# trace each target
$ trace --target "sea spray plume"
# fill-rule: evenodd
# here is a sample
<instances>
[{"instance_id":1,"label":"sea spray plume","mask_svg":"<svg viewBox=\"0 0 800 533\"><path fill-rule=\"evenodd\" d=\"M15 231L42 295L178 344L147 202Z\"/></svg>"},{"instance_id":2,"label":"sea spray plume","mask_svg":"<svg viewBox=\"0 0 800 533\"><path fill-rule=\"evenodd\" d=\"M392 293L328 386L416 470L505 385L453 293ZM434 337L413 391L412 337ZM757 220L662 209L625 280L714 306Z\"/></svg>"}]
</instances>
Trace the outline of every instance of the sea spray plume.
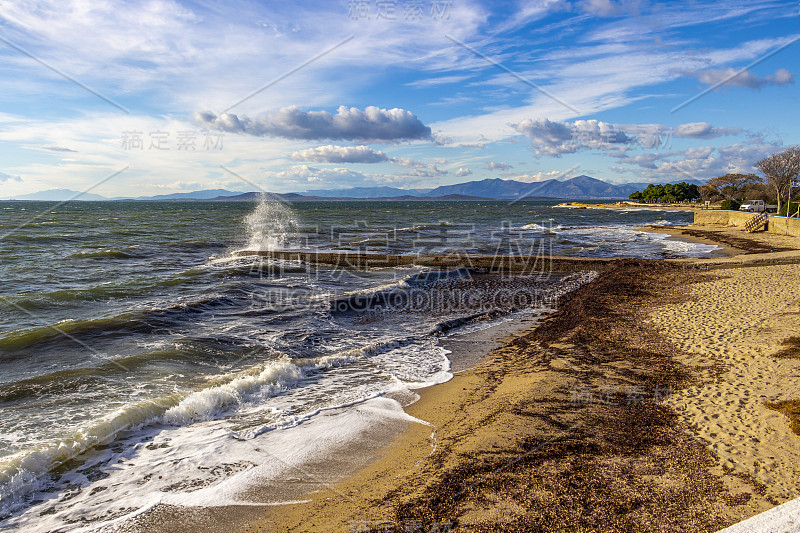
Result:
<instances>
[{"instance_id":1,"label":"sea spray plume","mask_svg":"<svg viewBox=\"0 0 800 533\"><path fill-rule=\"evenodd\" d=\"M285 248L287 244L291 244L298 227L298 222L295 212L287 205L276 198L266 193L261 193L259 197L259 202L254 211L247 215L244 220L248 234L247 250L275 250Z\"/></svg>"}]
</instances>

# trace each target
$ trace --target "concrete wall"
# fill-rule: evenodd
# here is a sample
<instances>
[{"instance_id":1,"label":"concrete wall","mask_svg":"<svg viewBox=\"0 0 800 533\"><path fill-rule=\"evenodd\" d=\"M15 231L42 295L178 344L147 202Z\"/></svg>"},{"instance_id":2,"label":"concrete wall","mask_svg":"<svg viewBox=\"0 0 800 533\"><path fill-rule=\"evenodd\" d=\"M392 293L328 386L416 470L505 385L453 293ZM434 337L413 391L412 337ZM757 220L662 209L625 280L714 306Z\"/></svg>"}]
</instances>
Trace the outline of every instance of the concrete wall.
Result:
<instances>
[{"instance_id":1,"label":"concrete wall","mask_svg":"<svg viewBox=\"0 0 800 533\"><path fill-rule=\"evenodd\" d=\"M716 210L701 210L694 213L694 224L699 225L717 225L726 226L743 227L755 214L736 211ZM779 217L770 214L766 232L784 235L800 236L800 219L796 218Z\"/></svg>"},{"instance_id":2,"label":"concrete wall","mask_svg":"<svg viewBox=\"0 0 800 533\"><path fill-rule=\"evenodd\" d=\"M791 218L775 216L770 216L768 231L772 233L795 236L800 236L800 218L793 217Z\"/></svg>"}]
</instances>

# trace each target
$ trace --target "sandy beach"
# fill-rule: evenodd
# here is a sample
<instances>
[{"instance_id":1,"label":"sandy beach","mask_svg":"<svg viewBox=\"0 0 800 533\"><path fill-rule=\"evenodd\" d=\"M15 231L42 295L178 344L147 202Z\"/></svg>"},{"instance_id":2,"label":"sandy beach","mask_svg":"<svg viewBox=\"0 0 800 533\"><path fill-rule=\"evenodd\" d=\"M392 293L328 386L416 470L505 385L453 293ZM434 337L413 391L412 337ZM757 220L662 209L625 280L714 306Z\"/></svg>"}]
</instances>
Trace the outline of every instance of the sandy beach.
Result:
<instances>
[{"instance_id":1,"label":"sandy beach","mask_svg":"<svg viewBox=\"0 0 800 533\"><path fill-rule=\"evenodd\" d=\"M519 331L472 368L459 373L449 382L420 391L421 398L405 410L422 423L411 423L363 469L334 485L318 488L306 495L302 504L271 507L242 531L716 531L799 496L800 438L792 432L786 402L800 398L800 365L782 343L800 327L799 264L750 266L741 257L762 258L763 248L797 249L795 239L777 242L774 235L753 237L736 230L686 228L701 238L724 244L738 268L699 270L680 263L637 260L619 261L601 277L560 300L557 312L534 327Z\"/></svg>"}]
</instances>

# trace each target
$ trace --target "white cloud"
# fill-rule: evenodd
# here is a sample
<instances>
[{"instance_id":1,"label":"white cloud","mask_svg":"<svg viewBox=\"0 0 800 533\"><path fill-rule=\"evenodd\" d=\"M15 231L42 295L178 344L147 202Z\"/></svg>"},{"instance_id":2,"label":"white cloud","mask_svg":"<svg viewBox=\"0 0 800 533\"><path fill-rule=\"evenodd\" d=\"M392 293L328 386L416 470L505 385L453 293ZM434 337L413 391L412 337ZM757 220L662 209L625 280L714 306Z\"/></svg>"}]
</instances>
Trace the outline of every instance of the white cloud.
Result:
<instances>
[{"instance_id":1,"label":"white cloud","mask_svg":"<svg viewBox=\"0 0 800 533\"><path fill-rule=\"evenodd\" d=\"M459 167L455 172L455 176L459 177L463 177L468 176L472 174L472 172L469 168Z\"/></svg>"},{"instance_id":2,"label":"white cloud","mask_svg":"<svg viewBox=\"0 0 800 533\"><path fill-rule=\"evenodd\" d=\"M295 165L284 171L268 171L263 174L270 182L278 181L299 184L305 181L326 181L337 182L344 181L349 182L356 181L360 182L366 180L367 176L360 172L345 168L337 168L329 169L317 168L306 165Z\"/></svg>"},{"instance_id":3,"label":"white cloud","mask_svg":"<svg viewBox=\"0 0 800 533\"><path fill-rule=\"evenodd\" d=\"M561 122L545 119L527 119L511 126L517 131L525 135L530 139L533 147L538 155L558 156L562 154L572 153L584 149L616 149L618 145L631 143L635 141L616 125L594 120L579 120L572 122Z\"/></svg>"},{"instance_id":4,"label":"white cloud","mask_svg":"<svg viewBox=\"0 0 800 533\"><path fill-rule=\"evenodd\" d=\"M21 177L19 176L12 175L2 172L0 172L0 182L4 182L11 181L21 182L23 181Z\"/></svg>"},{"instance_id":5,"label":"white cloud","mask_svg":"<svg viewBox=\"0 0 800 533\"><path fill-rule=\"evenodd\" d=\"M778 37L745 41L732 48L703 50L699 52L688 46L686 41L676 41L670 46L653 47L653 38L675 27L700 24L708 20L722 20L732 17L735 10L740 16L750 10L773 9L769 6L749 6L745 11L713 4L703 4L694 9L667 6L652 15L656 19L653 26L644 26L638 18L624 17L611 23L599 25L603 32L589 32L578 45L557 49L538 57L534 68L516 68L515 72L549 94L539 92L504 72L492 78L500 85L515 92L524 101L522 105L491 107L478 114L453 118L430 124L461 145L476 142L478 135L484 135L488 142L502 140L516 133L511 126L526 117L545 117L555 121L566 121L578 115L587 116L628 105L642 98L661 95L641 94L641 88L658 85L716 65L732 62L750 61L789 42L792 37ZM774 76L775 81L787 79L784 74ZM582 26L575 25L572 30L578 31Z\"/></svg>"},{"instance_id":6,"label":"white cloud","mask_svg":"<svg viewBox=\"0 0 800 533\"><path fill-rule=\"evenodd\" d=\"M749 70L744 70L732 68L724 69L713 69L702 71L697 74L698 80L703 83L710 85L714 85L721 84L721 89L729 86L759 89L767 85L776 85L781 86L794 83L794 74L786 69L779 69L774 74L760 78Z\"/></svg>"},{"instance_id":7,"label":"white cloud","mask_svg":"<svg viewBox=\"0 0 800 533\"><path fill-rule=\"evenodd\" d=\"M686 159L703 159L709 157L714 150L714 147L698 147L696 148L690 148L684 151L684 155Z\"/></svg>"},{"instance_id":8,"label":"white cloud","mask_svg":"<svg viewBox=\"0 0 800 533\"><path fill-rule=\"evenodd\" d=\"M431 129L425 125L410 111L396 108L390 110L369 106L362 110L352 107L340 106L335 115L325 111L302 111L298 106L290 106L272 112L253 120L245 116L240 117L232 113L224 113L218 116L209 111L194 112L194 122L203 127L227 132L292 139L317 140L325 139L338 140L362 140L391 143L404 140L431 139Z\"/></svg>"},{"instance_id":9,"label":"white cloud","mask_svg":"<svg viewBox=\"0 0 800 533\"><path fill-rule=\"evenodd\" d=\"M595 120L579 120L572 122L562 122L545 119L527 119L517 124L512 125L516 130L529 138L537 155L557 156L585 150L609 150L624 151L635 145L647 148L658 148L671 137L698 139L709 139L727 135L733 135L743 132L740 128L716 127L707 122L685 123L672 128L659 124L612 124ZM653 163L649 155L639 160Z\"/></svg>"},{"instance_id":10,"label":"white cloud","mask_svg":"<svg viewBox=\"0 0 800 533\"><path fill-rule=\"evenodd\" d=\"M41 148L45 150L59 152L72 152L74 153L78 151L64 147L56 146L42 146Z\"/></svg>"},{"instance_id":11,"label":"white cloud","mask_svg":"<svg viewBox=\"0 0 800 533\"><path fill-rule=\"evenodd\" d=\"M291 159L298 161L305 161L323 163L376 163L388 161L388 157L384 152L374 150L365 145L355 146L343 146L327 145L314 148L310 148L298 151L291 154Z\"/></svg>"},{"instance_id":12,"label":"white cloud","mask_svg":"<svg viewBox=\"0 0 800 533\"><path fill-rule=\"evenodd\" d=\"M733 135L741 132L741 128L731 128L715 127L711 124L707 122L698 122L694 123L688 123L680 125L673 129L672 133L675 137L701 139L708 139L726 135Z\"/></svg>"},{"instance_id":13,"label":"white cloud","mask_svg":"<svg viewBox=\"0 0 800 533\"><path fill-rule=\"evenodd\" d=\"M529 183L539 182L557 178L563 175L562 171L555 170L553 171L545 172L529 173L503 178L503 179Z\"/></svg>"},{"instance_id":14,"label":"white cloud","mask_svg":"<svg viewBox=\"0 0 800 533\"><path fill-rule=\"evenodd\" d=\"M754 173L754 164L760 159L781 149L780 143L768 143L756 138L753 142L716 147L698 147L675 151L646 153L634 156L622 155L618 161L624 165L635 165L641 169L636 173L639 177L654 181L663 181L679 179L693 179L701 181L729 173ZM624 171L618 167L617 171Z\"/></svg>"},{"instance_id":15,"label":"white cloud","mask_svg":"<svg viewBox=\"0 0 800 533\"><path fill-rule=\"evenodd\" d=\"M647 153L631 156L623 155L620 159L621 162L636 165L642 168L656 170L656 162L669 156L669 153L651 152Z\"/></svg>"},{"instance_id":16,"label":"white cloud","mask_svg":"<svg viewBox=\"0 0 800 533\"><path fill-rule=\"evenodd\" d=\"M437 167L438 164L447 164L447 159L437 159L430 161L421 161L406 157L393 157L388 160L393 164L403 167L413 169L413 171L409 174L420 176L426 175L431 176L439 176L448 174L448 171L442 170Z\"/></svg>"},{"instance_id":17,"label":"white cloud","mask_svg":"<svg viewBox=\"0 0 800 533\"><path fill-rule=\"evenodd\" d=\"M242 182L224 181L211 181L207 182L193 181L184 181L178 180L173 182L153 185L155 188L167 191L192 191L208 189L230 189L234 191L240 190L243 188L253 189Z\"/></svg>"},{"instance_id":18,"label":"white cloud","mask_svg":"<svg viewBox=\"0 0 800 533\"><path fill-rule=\"evenodd\" d=\"M446 84L458 83L469 79L472 75L453 75L449 76L441 76L434 78L428 78L407 83L406 86L418 88L424 88Z\"/></svg>"},{"instance_id":19,"label":"white cloud","mask_svg":"<svg viewBox=\"0 0 800 533\"><path fill-rule=\"evenodd\" d=\"M490 171L501 170L507 170L513 168L512 165L502 162L493 161L489 161L485 168Z\"/></svg>"},{"instance_id":20,"label":"white cloud","mask_svg":"<svg viewBox=\"0 0 800 533\"><path fill-rule=\"evenodd\" d=\"M349 18L347 3L294 2L290 3L231 0L223 10L210 3L173 0L149 0L145 2L87 2L83 0L21 0L5 5L0 13L5 37L101 93L134 110L144 90L148 108L161 106L160 112L190 112L194 109L222 110L271 81L281 78L279 83L239 106L239 112L252 112L268 103L274 108L300 103L306 106L329 106L349 94L353 87L364 87L382 75L386 66L418 62L428 76L466 62L464 55L445 49L452 43L443 35L447 33L463 40L475 33L488 16L484 8L470 1L450 3L446 20L427 16L419 21L404 20L401 8L397 20L364 20ZM22 54L10 52L3 59L15 72L24 71L25 76L2 74L0 85L8 89L25 82L27 87L16 95L65 95L63 81ZM294 70L350 35L356 38L301 69ZM92 98L76 87L75 94Z\"/></svg>"},{"instance_id":21,"label":"white cloud","mask_svg":"<svg viewBox=\"0 0 800 533\"><path fill-rule=\"evenodd\" d=\"M581 5L583 11L589 14L605 17L617 16L621 11L620 5L610 0L585 0Z\"/></svg>"}]
</instances>

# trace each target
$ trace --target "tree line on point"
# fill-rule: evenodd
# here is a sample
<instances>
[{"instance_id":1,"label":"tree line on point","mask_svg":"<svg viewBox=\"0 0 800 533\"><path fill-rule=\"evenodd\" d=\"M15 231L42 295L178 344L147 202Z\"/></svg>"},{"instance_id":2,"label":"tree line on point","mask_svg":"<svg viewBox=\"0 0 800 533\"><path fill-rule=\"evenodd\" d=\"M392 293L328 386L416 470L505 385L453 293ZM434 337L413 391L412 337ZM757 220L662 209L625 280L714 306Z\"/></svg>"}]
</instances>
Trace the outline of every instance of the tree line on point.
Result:
<instances>
[{"instance_id":1,"label":"tree line on point","mask_svg":"<svg viewBox=\"0 0 800 533\"><path fill-rule=\"evenodd\" d=\"M629 198L636 201L668 203L706 201L723 203L723 209L738 209L742 202L749 200L763 200L768 203L778 203L778 213L785 215L788 211L792 215L796 215L794 207L798 197L792 193L800 193L800 183L797 178L800 174L800 146L793 146L783 151L769 156L757 162L754 167L762 173L763 177L753 173L747 174L733 173L709 179L705 185L699 186L685 182L669 184L650 184L645 190L632 193Z\"/></svg>"}]
</instances>

